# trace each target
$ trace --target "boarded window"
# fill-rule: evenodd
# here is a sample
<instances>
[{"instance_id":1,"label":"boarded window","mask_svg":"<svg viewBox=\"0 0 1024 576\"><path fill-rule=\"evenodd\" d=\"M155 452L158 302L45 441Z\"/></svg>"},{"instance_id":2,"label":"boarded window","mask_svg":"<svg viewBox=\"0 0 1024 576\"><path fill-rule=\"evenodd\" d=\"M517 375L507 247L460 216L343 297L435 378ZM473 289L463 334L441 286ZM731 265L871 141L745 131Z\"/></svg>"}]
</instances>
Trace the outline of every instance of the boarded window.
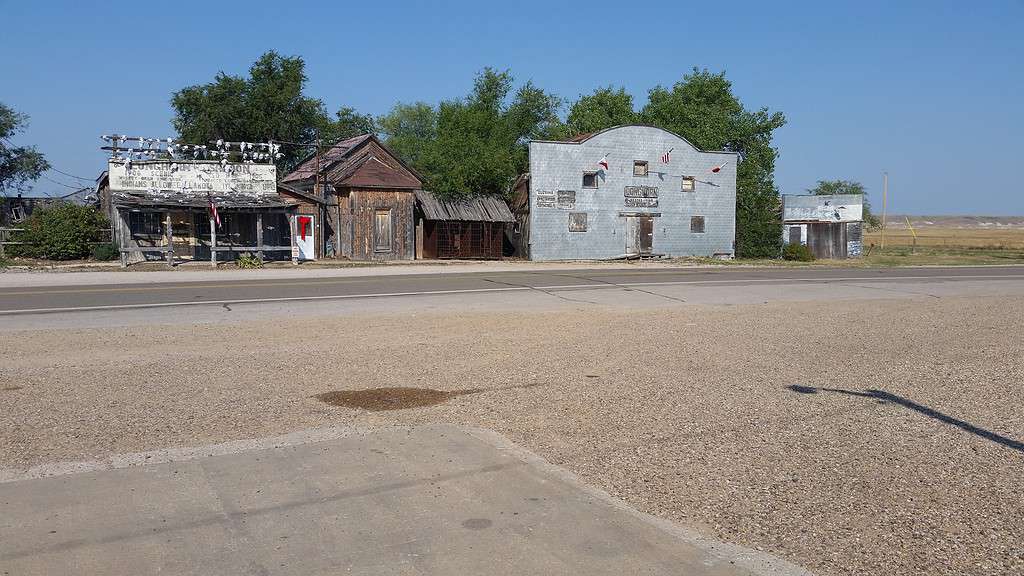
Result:
<instances>
[{"instance_id":1,"label":"boarded window","mask_svg":"<svg viewBox=\"0 0 1024 576\"><path fill-rule=\"evenodd\" d=\"M681 190L685 192L690 192L695 191L695 178L691 176L683 176L682 181Z\"/></svg>"},{"instance_id":2,"label":"boarded window","mask_svg":"<svg viewBox=\"0 0 1024 576\"><path fill-rule=\"evenodd\" d=\"M583 188L598 188L598 181L597 172L584 172L583 176L582 185Z\"/></svg>"},{"instance_id":3,"label":"boarded window","mask_svg":"<svg viewBox=\"0 0 1024 576\"><path fill-rule=\"evenodd\" d=\"M705 233L705 216L692 216L690 224L690 231L693 233Z\"/></svg>"},{"instance_id":4,"label":"boarded window","mask_svg":"<svg viewBox=\"0 0 1024 576\"><path fill-rule=\"evenodd\" d=\"M392 223L391 210L377 210L375 214L374 239L374 250L377 252L390 252L392 248Z\"/></svg>"},{"instance_id":5,"label":"boarded window","mask_svg":"<svg viewBox=\"0 0 1024 576\"><path fill-rule=\"evenodd\" d=\"M569 214L569 232L587 232L587 213L583 212L573 212Z\"/></svg>"},{"instance_id":6,"label":"boarded window","mask_svg":"<svg viewBox=\"0 0 1024 576\"><path fill-rule=\"evenodd\" d=\"M570 210L575 208L575 191L569 190L557 190L557 207L561 209L568 209Z\"/></svg>"},{"instance_id":7,"label":"boarded window","mask_svg":"<svg viewBox=\"0 0 1024 576\"><path fill-rule=\"evenodd\" d=\"M646 177L648 174L648 162L644 161L636 160L634 162L633 175Z\"/></svg>"},{"instance_id":8,"label":"boarded window","mask_svg":"<svg viewBox=\"0 0 1024 576\"><path fill-rule=\"evenodd\" d=\"M862 226L861 222L851 222L847 224L847 240L850 242L862 242Z\"/></svg>"}]
</instances>

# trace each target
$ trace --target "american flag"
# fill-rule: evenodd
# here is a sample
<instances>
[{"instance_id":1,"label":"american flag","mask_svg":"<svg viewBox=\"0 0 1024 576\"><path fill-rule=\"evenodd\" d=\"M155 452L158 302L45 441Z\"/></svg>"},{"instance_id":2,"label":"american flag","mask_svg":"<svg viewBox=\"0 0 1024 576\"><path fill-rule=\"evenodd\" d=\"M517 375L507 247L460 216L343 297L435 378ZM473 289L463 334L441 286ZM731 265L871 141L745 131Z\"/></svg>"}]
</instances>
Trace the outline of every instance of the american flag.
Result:
<instances>
[{"instance_id":1,"label":"american flag","mask_svg":"<svg viewBox=\"0 0 1024 576\"><path fill-rule=\"evenodd\" d=\"M210 214L211 218L214 222L217 228L221 228L221 220L220 220L217 208L212 196L209 196L209 202Z\"/></svg>"},{"instance_id":2,"label":"american flag","mask_svg":"<svg viewBox=\"0 0 1024 576\"><path fill-rule=\"evenodd\" d=\"M661 163L665 164L669 164L670 162L670 158L671 152L675 149L673 148L671 149L670 149L661 156Z\"/></svg>"}]
</instances>

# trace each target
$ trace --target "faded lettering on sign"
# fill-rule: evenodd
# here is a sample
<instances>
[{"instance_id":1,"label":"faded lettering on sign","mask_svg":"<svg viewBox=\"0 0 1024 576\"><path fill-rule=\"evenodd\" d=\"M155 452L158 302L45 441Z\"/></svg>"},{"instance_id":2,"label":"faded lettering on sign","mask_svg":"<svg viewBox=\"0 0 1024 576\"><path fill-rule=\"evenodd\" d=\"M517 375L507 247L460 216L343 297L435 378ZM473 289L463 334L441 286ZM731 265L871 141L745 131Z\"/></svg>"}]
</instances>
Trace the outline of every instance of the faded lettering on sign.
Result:
<instances>
[{"instance_id":1,"label":"faded lettering on sign","mask_svg":"<svg viewBox=\"0 0 1024 576\"><path fill-rule=\"evenodd\" d=\"M556 204L556 195L554 191L542 191L538 190L536 194L536 206L539 208L554 208Z\"/></svg>"},{"instance_id":2,"label":"faded lettering on sign","mask_svg":"<svg viewBox=\"0 0 1024 576\"><path fill-rule=\"evenodd\" d=\"M557 207L561 209L567 209L571 210L575 208L576 191L571 190L557 190Z\"/></svg>"},{"instance_id":3,"label":"faded lettering on sign","mask_svg":"<svg viewBox=\"0 0 1024 576\"><path fill-rule=\"evenodd\" d=\"M625 207L658 207L658 198L632 197L627 197L625 200Z\"/></svg>"},{"instance_id":4,"label":"faded lettering on sign","mask_svg":"<svg viewBox=\"0 0 1024 576\"><path fill-rule=\"evenodd\" d=\"M658 198L658 188L654 186L649 186L645 185L643 186L625 186L624 191L624 196L627 198Z\"/></svg>"}]
</instances>

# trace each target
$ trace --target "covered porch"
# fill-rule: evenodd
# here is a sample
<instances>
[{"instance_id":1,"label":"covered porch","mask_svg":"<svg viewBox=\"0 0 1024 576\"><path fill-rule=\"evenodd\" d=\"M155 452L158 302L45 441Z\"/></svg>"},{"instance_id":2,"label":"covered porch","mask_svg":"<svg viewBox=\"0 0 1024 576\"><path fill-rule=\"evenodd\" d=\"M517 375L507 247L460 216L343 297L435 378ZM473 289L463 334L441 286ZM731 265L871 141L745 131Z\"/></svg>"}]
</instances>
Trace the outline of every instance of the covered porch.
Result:
<instances>
[{"instance_id":1,"label":"covered porch","mask_svg":"<svg viewBox=\"0 0 1024 576\"><path fill-rule=\"evenodd\" d=\"M218 204L219 227L208 204L163 204L141 201L115 204L113 223L115 240L119 248L122 266L142 262L164 260L169 266L188 261L208 261L212 267L221 262L233 261L244 253L250 253L265 261L278 260L291 260L294 264L301 260L314 258L311 231L300 230L309 224L300 220L294 205L285 203L267 203L257 206Z\"/></svg>"}]
</instances>

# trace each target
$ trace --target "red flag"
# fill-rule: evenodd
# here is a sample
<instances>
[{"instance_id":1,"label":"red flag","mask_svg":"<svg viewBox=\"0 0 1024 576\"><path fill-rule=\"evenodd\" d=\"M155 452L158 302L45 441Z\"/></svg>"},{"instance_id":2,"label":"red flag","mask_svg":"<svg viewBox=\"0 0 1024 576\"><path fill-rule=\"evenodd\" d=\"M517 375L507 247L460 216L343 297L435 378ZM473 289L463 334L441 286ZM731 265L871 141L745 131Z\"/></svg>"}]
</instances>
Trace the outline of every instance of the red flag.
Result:
<instances>
[{"instance_id":1,"label":"red flag","mask_svg":"<svg viewBox=\"0 0 1024 576\"><path fill-rule=\"evenodd\" d=\"M604 156L598 163L598 165L602 167L603 169L607 171L609 167L607 156Z\"/></svg>"},{"instance_id":2,"label":"red flag","mask_svg":"<svg viewBox=\"0 0 1024 576\"><path fill-rule=\"evenodd\" d=\"M724 163L720 165L713 168L712 168L711 172L716 173L720 172L720 170L727 164L725 163Z\"/></svg>"}]
</instances>

